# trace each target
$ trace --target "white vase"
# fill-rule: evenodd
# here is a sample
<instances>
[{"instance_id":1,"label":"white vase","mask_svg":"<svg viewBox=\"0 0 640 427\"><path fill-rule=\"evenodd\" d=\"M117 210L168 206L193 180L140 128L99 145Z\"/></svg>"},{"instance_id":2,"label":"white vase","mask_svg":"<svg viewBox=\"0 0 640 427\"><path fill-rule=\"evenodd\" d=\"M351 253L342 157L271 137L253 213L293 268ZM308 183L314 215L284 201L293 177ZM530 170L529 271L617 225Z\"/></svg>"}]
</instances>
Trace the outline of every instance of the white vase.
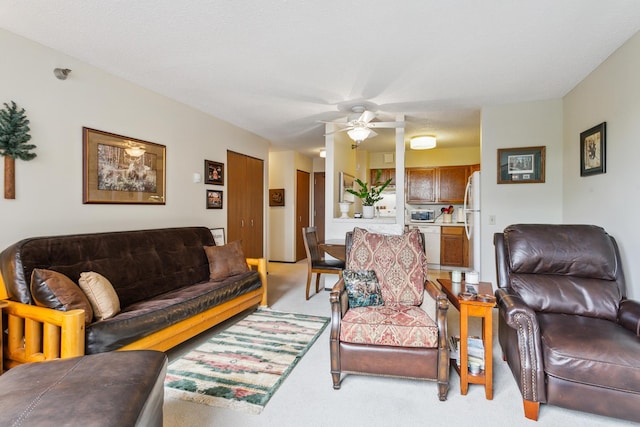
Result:
<instances>
[{"instance_id":1,"label":"white vase","mask_svg":"<svg viewBox=\"0 0 640 427\"><path fill-rule=\"evenodd\" d=\"M351 203L345 202L340 202L339 205L341 214L340 218L349 218L348 214Z\"/></svg>"},{"instance_id":2,"label":"white vase","mask_svg":"<svg viewBox=\"0 0 640 427\"><path fill-rule=\"evenodd\" d=\"M363 218L367 219L371 219L374 218L375 208L374 206L363 206Z\"/></svg>"}]
</instances>

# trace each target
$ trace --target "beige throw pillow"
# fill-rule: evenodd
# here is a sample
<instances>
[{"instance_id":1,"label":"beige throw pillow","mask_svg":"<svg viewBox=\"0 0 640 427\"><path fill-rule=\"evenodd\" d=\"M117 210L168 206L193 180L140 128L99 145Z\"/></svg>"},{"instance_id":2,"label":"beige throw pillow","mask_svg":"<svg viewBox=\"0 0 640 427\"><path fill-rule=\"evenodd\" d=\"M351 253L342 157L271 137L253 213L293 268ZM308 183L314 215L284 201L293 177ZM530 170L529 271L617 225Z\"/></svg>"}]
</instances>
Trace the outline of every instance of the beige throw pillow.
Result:
<instances>
[{"instance_id":1,"label":"beige throw pillow","mask_svg":"<svg viewBox=\"0 0 640 427\"><path fill-rule=\"evenodd\" d=\"M96 320L105 320L110 318L117 314L120 310L120 304L118 296L109 280L100 274L95 272L84 272L80 274L79 285L84 292L91 304Z\"/></svg>"}]
</instances>

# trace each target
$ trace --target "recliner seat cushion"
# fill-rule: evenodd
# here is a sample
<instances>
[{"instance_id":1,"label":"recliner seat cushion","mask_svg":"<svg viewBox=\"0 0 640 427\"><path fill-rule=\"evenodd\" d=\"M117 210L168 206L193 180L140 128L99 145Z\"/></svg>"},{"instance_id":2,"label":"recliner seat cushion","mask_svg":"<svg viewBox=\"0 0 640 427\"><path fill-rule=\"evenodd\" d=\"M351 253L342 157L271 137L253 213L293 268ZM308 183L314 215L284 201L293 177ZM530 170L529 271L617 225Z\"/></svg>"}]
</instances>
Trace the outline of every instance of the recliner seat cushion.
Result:
<instances>
[{"instance_id":1,"label":"recliner seat cushion","mask_svg":"<svg viewBox=\"0 0 640 427\"><path fill-rule=\"evenodd\" d=\"M640 394L640 366L637 361L640 353L640 341L633 333L614 322L602 319L573 315L539 313L537 317L540 327L545 371L547 375L574 382L609 388L621 391Z\"/></svg>"},{"instance_id":2,"label":"recliner seat cushion","mask_svg":"<svg viewBox=\"0 0 640 427\"><path fill-rule=\"evenodd\" d=\"M254 270L240 275L232 276L223 281L209 281L187 286L129 306L112 318L94 323L86 327L86 354L91 354L112 351L180 321L191 317L243 294L260 288L261 284L259 273Z\"/></svg>"},{"instance_id":3,"label":"recliner seat cushion","mask_svg":"<svg viewBox=\"0 0 640 427\"><path fill-rule=\"evenodd\" d=\"M358 344L367 344L388 346L405 347L436 348L438 341L438 327L422 308L409 305L384 305L382 306L371 306L350 308L342 318L340 333L340 341Z\"/></svg>"}]
</instances>

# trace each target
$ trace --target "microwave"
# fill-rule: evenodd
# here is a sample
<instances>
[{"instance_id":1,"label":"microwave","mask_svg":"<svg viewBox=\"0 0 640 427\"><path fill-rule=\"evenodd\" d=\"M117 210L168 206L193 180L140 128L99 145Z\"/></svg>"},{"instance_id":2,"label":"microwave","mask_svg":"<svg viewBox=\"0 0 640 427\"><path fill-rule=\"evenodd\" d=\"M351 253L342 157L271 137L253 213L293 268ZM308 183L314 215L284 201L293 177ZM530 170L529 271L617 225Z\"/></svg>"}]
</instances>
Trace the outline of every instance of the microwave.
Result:
<instances>
[{"instance_id":1,"label":"microwave","mask_svg":"<svg viewBox=\"0 0 640 427\"><path fill-rule=\"evenodd\" d=\"M430 209L415 209L410 211L410 222L435 222L435 211Z\"/></svg>"}]
</instances>

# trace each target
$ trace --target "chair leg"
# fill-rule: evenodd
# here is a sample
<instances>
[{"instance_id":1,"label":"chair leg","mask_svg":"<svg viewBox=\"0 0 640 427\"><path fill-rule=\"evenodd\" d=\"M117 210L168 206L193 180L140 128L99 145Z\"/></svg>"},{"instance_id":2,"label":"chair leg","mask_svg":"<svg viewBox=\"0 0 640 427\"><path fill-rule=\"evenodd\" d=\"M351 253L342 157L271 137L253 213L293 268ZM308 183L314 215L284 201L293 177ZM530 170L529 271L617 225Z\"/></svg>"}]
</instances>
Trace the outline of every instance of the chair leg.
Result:
<instances>
[{"instance_id":1,"label":"chair leg","mask_svg":"<svg viewBox=\"0 0 640 427\"><path fill-rule=\"evenodd\" d=\"M341 385L341 373L339 372L332 372L333 388L336 390L340 389Z\"/></svg>"},{"instance_id":2,"label":"chair leg","mask_svg":"<svg viewBox=\"0 0 640 427\"><path fill-rule=\"evenodd\" d=\"M539 402L536 402L528 400L523 400L525 417L532 420L536 421L538 420L539 410Z\"/></svg>"},{"instance_id":3,"label":"chair leg","mask_svg":"<svg viewBox=\"0 0 640 427\"><path fill-rule=\"evenodd\" d=\"M438 383L438 396L440 401L446 401L449 387L449 383Z\"/></svg>"},{"instance_id":4,"label":"chair leg","mask_svg":"<svg viewBox=\"0 0 640 427\"><path fill-rule=\"evenodd\" d=\"M321 274L320 273L316 273L316 293L319 293L320 289L320 278Z\"/></svg>"},{"instance_id":5,"label":"chair leg","mask_svg":"<svg viewBox=\"0 0 640 427\"><path fill-rule=\"evenodd\" d=\"M309 296L310 286L313 272L310 270L309 269L308 274L306 286L306 300L309 300L310 297Z\"/></svg>"}]
</instances>

